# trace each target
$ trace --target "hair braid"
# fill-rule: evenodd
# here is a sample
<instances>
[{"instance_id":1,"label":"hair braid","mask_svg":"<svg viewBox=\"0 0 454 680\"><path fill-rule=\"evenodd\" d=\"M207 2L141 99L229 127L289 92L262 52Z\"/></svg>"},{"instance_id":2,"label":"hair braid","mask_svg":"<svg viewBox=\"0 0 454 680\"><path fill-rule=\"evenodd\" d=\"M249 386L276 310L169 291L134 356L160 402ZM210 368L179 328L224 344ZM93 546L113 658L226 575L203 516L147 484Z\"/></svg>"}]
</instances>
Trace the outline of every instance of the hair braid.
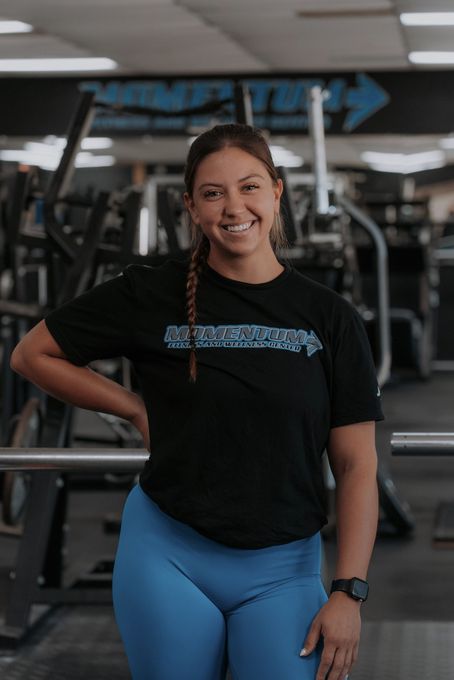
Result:
<instances>
[{"instance_id":1,"label":"hair braid","mask_svg":"<svg viewBox=\"0 0 454 680\"><path fill-rule=\"evenodd\" d=\"M239 148L251 155L263 163L271 179L272 183L276 186L279 176L273 161L270 149L262 132L257 128L243 124L217 125L198 136L191 146L186 160L184 178L187 196L192 197L196 172L199 165L204 158L227 147ZM186 296L190 348L189 365L190 381L195 383L197 374L195 328L196 318L196 294L199 277L204 263L207 259L210 248L210 243L208 239L203 233L200 226L190 221L191 241L191 255L187 277ZM276 254L289 247L284 227L279 214L276 214L269 236L271 245Z\"/></svg>"},{"instance_id":2,"label":"hair braid","mask_svg":"<svg viewBox=\"0 0 454 680\"><path fill-rule=\"evenodd\" d=\"M197 375L196 348L195 332L194 328L197 316L196 301L196 293L200 274L209 251L209 240L203 235L199 242L192 251L188 272L186 286L186 303L189 332L190 351L189 364L190 381L194 383Z\"/></svg>"}]
</instances>

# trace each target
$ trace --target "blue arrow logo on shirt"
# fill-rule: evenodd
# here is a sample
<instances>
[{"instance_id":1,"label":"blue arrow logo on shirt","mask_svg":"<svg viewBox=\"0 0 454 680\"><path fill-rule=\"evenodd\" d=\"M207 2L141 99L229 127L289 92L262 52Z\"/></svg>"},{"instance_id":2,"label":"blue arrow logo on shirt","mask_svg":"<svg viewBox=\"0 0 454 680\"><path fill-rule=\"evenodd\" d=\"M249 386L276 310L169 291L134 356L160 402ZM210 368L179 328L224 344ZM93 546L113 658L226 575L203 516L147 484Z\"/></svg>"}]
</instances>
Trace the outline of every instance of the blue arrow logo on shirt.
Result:
<instances>
[{"instance_id":1,"label":"blue arrow logo on shirt","mask_svg":"<svg viewBox=\"0 0 454 680\"><path fill-rule=\"evenodd\" d=\"M307 352L307 356L309 357L317 351L323 349L323 345L322 344L315 333L311 330L307 335L302 345L306 346Z\"/></svg>"},{"instance_id":2,"label":"blue arrow logo on shirt","mask_svg":"<svg viewBox=\"0 0 454 680\"><path fill-rule=\"evenodd\" d=\"M377 82L365 74L361 73L356 76L357 87L349 89L346 96L346 105L350 110L345 119L343 127L345 131L350 132L377 111L389 103L390 99L388 93L379 86Z\"/></svg>"}]
</instances>

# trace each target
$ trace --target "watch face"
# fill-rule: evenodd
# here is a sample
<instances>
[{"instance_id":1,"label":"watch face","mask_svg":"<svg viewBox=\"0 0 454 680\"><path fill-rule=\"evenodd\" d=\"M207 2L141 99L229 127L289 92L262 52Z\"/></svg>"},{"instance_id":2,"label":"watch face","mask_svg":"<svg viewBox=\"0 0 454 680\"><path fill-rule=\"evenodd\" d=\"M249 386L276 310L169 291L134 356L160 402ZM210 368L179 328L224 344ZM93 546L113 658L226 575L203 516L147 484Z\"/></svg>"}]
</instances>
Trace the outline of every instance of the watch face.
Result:
<instances>
[{"instance_id":1,"label":"watch face","mask_svg":"<svg viewBox=\"0 0 454 680\"><path fill-rule=\"evenodd\" d=\"M363 600L366 600L368 593L369 588L368 584L359 579L353 579L352 587L353 586L352 592L353 596Z\"/></svg>"}]
</instances>

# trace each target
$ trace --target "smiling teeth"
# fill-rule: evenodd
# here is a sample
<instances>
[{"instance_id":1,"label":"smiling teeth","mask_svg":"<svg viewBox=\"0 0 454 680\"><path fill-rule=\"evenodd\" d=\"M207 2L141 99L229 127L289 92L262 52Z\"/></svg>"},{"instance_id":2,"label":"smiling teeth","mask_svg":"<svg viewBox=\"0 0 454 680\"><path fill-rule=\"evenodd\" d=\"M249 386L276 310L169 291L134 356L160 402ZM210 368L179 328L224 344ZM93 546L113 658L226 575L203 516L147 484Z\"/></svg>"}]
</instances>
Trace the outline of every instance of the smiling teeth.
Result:
<instances>
[{"instance_id":1,"label":"smiling teeth","mask_svg":"<svg viewBox=\"0 0 454 680\"><path fill-rule=\"evenodd\" d=\"M250 222L238 225L228 225L225 227L228 231L233 232L244 231L250 228L251 227L253 222L252 221Z\"/></svg>"}]
</instances>

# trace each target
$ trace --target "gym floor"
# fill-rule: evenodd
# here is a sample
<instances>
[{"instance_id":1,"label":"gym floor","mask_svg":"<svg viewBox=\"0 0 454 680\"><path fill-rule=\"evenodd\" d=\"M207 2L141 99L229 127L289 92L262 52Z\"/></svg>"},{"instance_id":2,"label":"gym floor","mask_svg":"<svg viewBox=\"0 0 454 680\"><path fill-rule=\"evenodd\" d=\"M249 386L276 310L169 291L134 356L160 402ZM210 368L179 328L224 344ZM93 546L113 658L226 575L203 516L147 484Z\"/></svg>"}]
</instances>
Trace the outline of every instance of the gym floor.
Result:
<instances>
[{"instance_id":1,"label":"gym floor","mask_svg":"<svg viewBox=\"0 0 454 680\"><path fill-rule=\"evenodd\" d=\"M432 546L432 535L437 507L440 501L454 501L454 458L392 458L389 451L390 433L398 431L453 431L452 398L454 387L454 373L435 373L430 381L407 380L387 386L382 395L386 421L377 425L377 442L379 455L388 467L400 496L408 502L416 522L415 534L409 538L378 537L369 572L371 591L368 602L362 606L363 627L360 658L350 680L452 680L454 670L454 549L439 549ZM105 605L78 605L55 610L30 636L15 655L0 657L0 676L6 680L40 679L69 680L76 678L120 680L130 678L110 607ZM117 536L103 532L103 520L107 514L120 512L126 491L73 491L70 498L67 567L68 582L104 557L113 557ZM9 580L9 573L15 562L17 539L0 535L0 612L4 611ZM77 410L76 433L100 435L105 426L93 413ZM326 540L327 580L332 578L335 562L335 541Z\"/></svg>"}]
</instances>

